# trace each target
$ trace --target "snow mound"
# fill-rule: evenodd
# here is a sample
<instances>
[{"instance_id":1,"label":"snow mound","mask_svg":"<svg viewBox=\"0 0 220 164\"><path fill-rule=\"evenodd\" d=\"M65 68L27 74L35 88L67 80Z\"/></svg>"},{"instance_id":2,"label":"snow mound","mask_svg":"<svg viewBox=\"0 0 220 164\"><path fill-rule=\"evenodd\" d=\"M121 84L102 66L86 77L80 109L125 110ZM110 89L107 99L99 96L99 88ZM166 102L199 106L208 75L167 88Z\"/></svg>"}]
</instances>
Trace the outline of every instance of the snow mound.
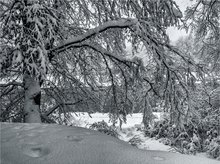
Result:
<instances>
[{"instance_id":1,"label":"snow mound","mask_svg":"<svg viewBox=\"0 0 220 164\"><path fill-rule=\"evenodd\" d=\"M116 138L91 130L83 128L63 126L54 124L35 124L1 123L1 155L0 159L2 164L44 164L52 164L56 163L63 164L118 164L116 163L125 164L134 164L138 163L143 164L152 164L150 163L159 164L201 164L218 164L219 162L214 160L196 157L161 151L150 151L148 150L144 151L136 148Z\"/></svg>"}]
</instances>

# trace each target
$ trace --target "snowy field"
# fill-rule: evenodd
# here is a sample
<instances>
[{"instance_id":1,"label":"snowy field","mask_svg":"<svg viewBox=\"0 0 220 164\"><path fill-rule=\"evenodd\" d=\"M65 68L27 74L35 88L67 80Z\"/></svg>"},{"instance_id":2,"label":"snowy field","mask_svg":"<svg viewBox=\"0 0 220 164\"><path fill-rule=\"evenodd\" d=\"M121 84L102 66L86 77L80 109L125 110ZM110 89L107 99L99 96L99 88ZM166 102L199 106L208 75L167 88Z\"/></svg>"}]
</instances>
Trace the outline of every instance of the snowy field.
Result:
<instances>
[{"instance_id":1,"label":"snowy field","mask_svg":"<svg viewBox=\"0 0 220 164\"><path fill-rule=\"evenodd\" d=\"M143 128L142 121L142 117L143 117L142 113L134 113L136 114L128 115L127 118L127 123L122 125L122 130L118 130L119 135L119 139L123 140L127 142L134 137L136 137L142 140L142 141L137 147L141 149L154 150L169 151L173 151L173 149L169 146L163 144L158 140L157 140L147 137L144 136L143 132L139 131L137 131L137 127L141 128L142 126ZM109 121L109 119L108 114L101 113L97 113L91 114L89 117L88 113L79 112L75 114L73 112L71 121L73 125L82 127L89 128L90 125L96 122L103 121L103 120L109 124L107 125L112 125ZM155 121L159 120L162 118L161 113L154 113L155 117L156 115ZM119 122L115 125L119 127Z\"/></svg>"},{"instance_id":2,"label":"snowy field","mask_svg":"<svg viewBox=\"0 0 220 164\"><path fill-rule=\"evenodd\" d=\"M146 150L156 150L172 152L176 152L173 148L160 142L160 140L157 140L153 138L145 137L142 131L137 131L137 127L139 128L143 127L142 121L142 117L143 117L142 113L134 113L136 114L128 115L127 118L127 123L122 125L122 131L121 129L120 131L118 127L119 138L120 139L127 142L131 139L135 137L140 139L142 142L136 146L138 147L138 148ZM95 113L88 115L88 113L84 112L76 112L78 113L74 113L70 114L72 115L71 121L74 126L89 128L90 125L96 122L104 121L109 124L107 125L111 125L113 124L109 122L109 118L108 114L100 113ZM159 120L163 119L163 114L158 112L154 112L155 117L155 121L159 121ZM203 157L207 158L205 154L206 153L197 153L197 156ZM115 125L119 127L119 122Z\"/></svg>"},{"instance_id":3,"label":"snowy field","mask_svg":"<svg viewBox=\"0 0 220 164\"><path fill-rule=\"evenodd\" d=\"M103 120L109 124L107 125L111 125L111 123L109 121L109 119L108 114L104 113L95 113L88 115L88 113L84 112L79 112L75 113L71 113L72 117L71 121L75 126L88 127L92 124L96 122L102 121ZM127 118L127 123L122 125L122 128L130 128L138 126L140 126L142 122L142 113L134 113L136 114L128 115ZM156 116L156 120L154 121L160 120L162 116L161 117L161 113L157 112L152 113ZM119 126L119 123L117 123L116 126Z\"/></svg>"}]
</instances>

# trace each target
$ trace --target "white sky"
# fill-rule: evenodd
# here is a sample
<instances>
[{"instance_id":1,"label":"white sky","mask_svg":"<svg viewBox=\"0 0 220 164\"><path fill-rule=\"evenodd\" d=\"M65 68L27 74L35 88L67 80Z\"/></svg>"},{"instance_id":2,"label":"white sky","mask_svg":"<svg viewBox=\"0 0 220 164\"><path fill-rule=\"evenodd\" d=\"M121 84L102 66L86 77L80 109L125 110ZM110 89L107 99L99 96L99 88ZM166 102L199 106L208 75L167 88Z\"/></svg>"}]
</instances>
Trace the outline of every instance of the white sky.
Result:
<instances>
[{"instance_id":1,"label":"white sky","mask_svg":"<svg viewBox=\"0 0 220 164\"><path fill-rule=\"evenodd\" d=\"M178 38L183 37L181 36L186 36L187 34L185 30L178 30L177 28L171 27L169 29L168 27L167 34L169 35L171 42L174 42L178 40ZM176 3L179 7L183 14L184 14L184 12L188 5L189 6L190 6L194 3L190 0L175 0Z\"/></svg>"}]
</instances>

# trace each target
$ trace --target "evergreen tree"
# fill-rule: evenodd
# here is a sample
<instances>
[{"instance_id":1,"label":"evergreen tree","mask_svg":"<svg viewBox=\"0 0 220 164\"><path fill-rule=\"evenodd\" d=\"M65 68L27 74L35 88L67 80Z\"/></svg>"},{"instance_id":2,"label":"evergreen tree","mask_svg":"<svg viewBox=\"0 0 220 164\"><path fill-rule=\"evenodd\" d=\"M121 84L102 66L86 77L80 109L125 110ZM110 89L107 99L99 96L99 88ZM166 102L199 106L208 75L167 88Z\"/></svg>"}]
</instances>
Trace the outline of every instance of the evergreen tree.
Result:
<instances>
[{"instance_id":1,"label":"evergreen tree","mask_svg":"<svg viewBox=\"0 0 220 164\"><path fill-rule=\"evenodd\" d=\"M22 89L24 94L22 98L24 103L23 108L13 113L2 102L3 113L10 117L19 114L23 117L25 122L41 122L41 117L50 115L56 108L48 109L40 109L40 97L42 89L47 92L48 83L53 83L54 88L58 88L62 90L62 87L71 86L76 90L80 89L80 93L85 93L88 95L95 95L93 91L103 85L111 86L110 91L114 97L115 104L118 104L117 99L117 86L122 86L126 90L128 85L140 72L139 59L129 60L125 51L126 45L130 44L135 55L143 46L147 52L146 56L152 54L157 66L158 72L162 72L164 67L167 72L167 76L159 76L167 78L167 83L171 84L177 80L181 83L180 79L181 75L173 69L172 59L168 52L172 52L176 55L181 55L175 51L169 43L169 39L166 33L166 29L171 26L180 26L182 15L175 2L171 0L157 1L146 0L136 1L125 0L99 1L91 1L85 0L79 1L57 0L50 1L28 0L19 0L7 1L1 0L1 40L0 67L2 71L1 76L3 83L1 86L2 90L1 96L9 101L11 100L4 97L13 91L19 86L19 93ZM147 82L147 86L152 87L152 82L140 76L142 81ZM62 104L72 104L64 101L54 105L62 106ZM125 90L124 95L128 94Z\"/></svg>"}]
</instances>

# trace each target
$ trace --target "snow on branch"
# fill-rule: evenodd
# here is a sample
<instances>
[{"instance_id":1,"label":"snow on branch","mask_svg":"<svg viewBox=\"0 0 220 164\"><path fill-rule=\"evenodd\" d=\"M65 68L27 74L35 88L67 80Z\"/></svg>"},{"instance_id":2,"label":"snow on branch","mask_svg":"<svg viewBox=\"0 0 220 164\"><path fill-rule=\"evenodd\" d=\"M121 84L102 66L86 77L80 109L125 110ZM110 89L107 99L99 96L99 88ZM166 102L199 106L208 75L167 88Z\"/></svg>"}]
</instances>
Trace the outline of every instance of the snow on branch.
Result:
<instances>
[{"instance_id":1,"label":"snow on branch","mask_svg":"<svg viewBox=\"0 0 220 164\"><path fill-rule=\"evenodd\" d=\"M138 20L136 19L125 19L124 18L117 20L109 21L105 23L104 24L90 30L84 34L67 40L65 43L51 50L51 52L57 52L59 53L69 48L70 48L71 45L83 42L84 41L87 39L88 39L95 35L107 30L107 29L114 28L126 28L134 25L137 24Z\"/></svg>"},{"instance_id":2,"label":"snow on branch","mask_svg":"<svg viewBox=\"0 0 220 164\"><path fill-rule=\"evenodd\" d=\"M0 84L0 87L7 87L12 85L16 86L20 86L23 87L23 83L14 81L11 82L2 84Z\"/></svg>"}]
</instances>

